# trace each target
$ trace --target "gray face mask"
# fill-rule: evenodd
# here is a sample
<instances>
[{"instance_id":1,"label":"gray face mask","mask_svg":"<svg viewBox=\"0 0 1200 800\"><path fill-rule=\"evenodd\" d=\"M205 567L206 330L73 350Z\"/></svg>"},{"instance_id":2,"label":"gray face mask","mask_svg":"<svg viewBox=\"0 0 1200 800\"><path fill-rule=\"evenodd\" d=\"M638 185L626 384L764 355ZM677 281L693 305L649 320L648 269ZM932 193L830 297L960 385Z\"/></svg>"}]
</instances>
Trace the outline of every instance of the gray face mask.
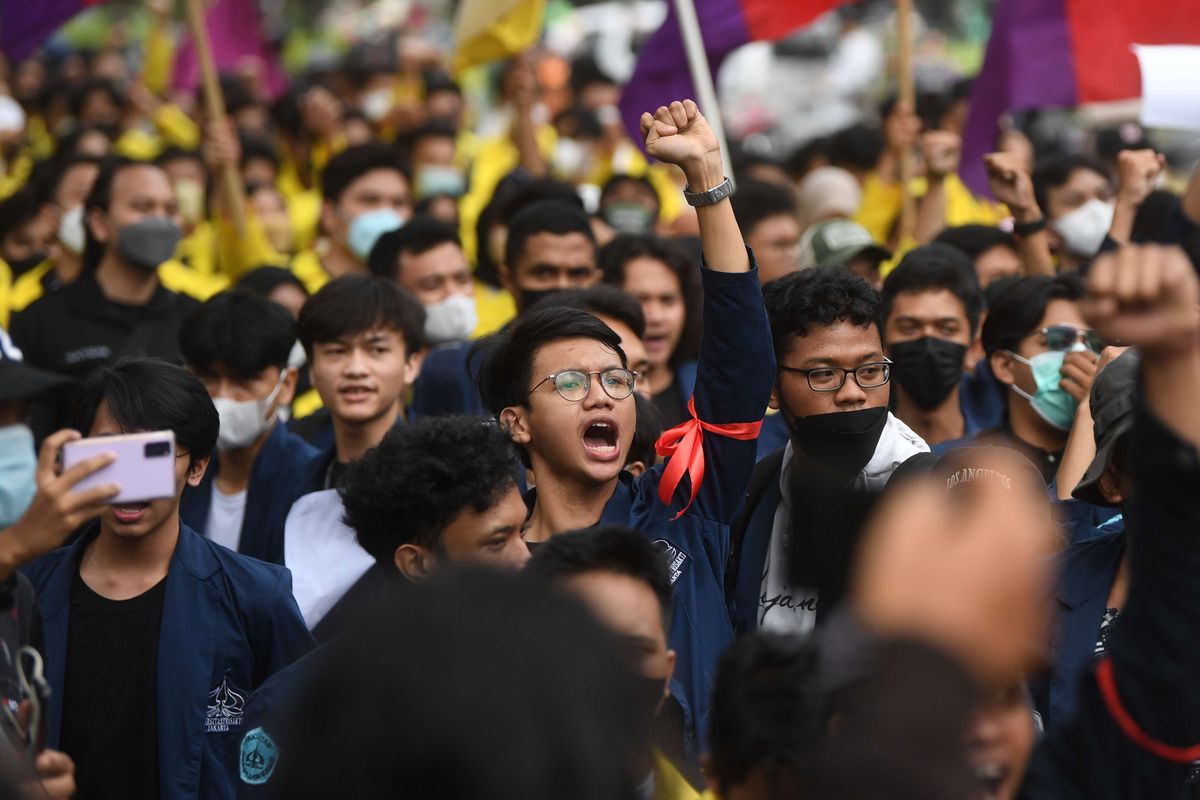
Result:
<instances>
[{"instance_id":1,"label":"gray face mask","mask_svg":"<svg viewBox=\"0 0 1200 800\"><path fill-rule=\"evenodd\" d=\"M172 220L165 217L151 217L121 228L117 234L115 244L118 254L131 266L150 272L172 257L182 237L182 229Z\"/></svg>"}]
</instances>

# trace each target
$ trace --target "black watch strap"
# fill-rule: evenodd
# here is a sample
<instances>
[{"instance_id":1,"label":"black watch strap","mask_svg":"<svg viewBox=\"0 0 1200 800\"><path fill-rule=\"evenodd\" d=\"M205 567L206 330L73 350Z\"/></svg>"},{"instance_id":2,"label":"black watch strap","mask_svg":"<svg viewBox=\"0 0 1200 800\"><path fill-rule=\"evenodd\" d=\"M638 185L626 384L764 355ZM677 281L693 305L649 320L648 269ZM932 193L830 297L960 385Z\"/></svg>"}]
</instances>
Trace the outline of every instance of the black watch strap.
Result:
<instances>
[{"instance_id":1,"label":"black watch strap","mask_svg":"<svg viewBox=\"0 0 1200 800\"><path fill-rule=\"evenodd\" d=\"M1047 228L1047 219L1043 216L1031 222L1019 223L1014 223L1012 232L1018 236L1030 236Z\"/></svg>"}]
</instances>

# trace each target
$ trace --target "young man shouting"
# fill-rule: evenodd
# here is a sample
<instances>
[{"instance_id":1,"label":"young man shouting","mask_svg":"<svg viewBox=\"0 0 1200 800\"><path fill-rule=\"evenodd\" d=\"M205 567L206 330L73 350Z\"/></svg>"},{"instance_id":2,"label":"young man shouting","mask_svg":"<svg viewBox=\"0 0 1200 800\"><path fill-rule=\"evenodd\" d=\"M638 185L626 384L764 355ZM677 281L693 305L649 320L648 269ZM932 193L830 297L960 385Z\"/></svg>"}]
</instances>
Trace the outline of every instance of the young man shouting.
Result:
<instances>
[{"instance_id":1,"label":"young man shouting","mask_svg":"<svg viewBox=\"0 0 1200 800\"><path fill-rule=\"evenodd\" d=\"M723 576L729 545L729 527L754 465L757 430L768 402L775 364L756 270L741 237L728 197L717 140L694 102L673 103L641 118L648 150L657 160L680 165L688 179L689 202L697 206L704 254L705 328L691 408L694 417L664 436L660 451L672 458L635 480L621 473L635 428L635 374L629 370L617 335L593 315L574 309L547 308L521 317L508 331L492 339L479 373L480 392L486 406L510 433L538 478L537 491L526 497L531 509L525 538L536 543L570 530L601 523L625 525L642 531L667 553L675 599L670 645L680 656L670 689L684 708L690 733L704 727L710 678L719 652L733 637L724 602Z\"/></svg>"}]
</instances>

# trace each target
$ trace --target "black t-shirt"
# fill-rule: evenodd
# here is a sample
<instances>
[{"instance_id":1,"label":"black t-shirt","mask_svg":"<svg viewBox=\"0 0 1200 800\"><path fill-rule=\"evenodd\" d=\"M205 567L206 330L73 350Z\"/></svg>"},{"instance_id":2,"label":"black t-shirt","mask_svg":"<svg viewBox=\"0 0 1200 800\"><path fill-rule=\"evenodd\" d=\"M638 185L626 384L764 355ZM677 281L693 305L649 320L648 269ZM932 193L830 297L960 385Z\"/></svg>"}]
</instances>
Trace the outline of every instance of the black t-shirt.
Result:
<instances>
[{"instance_id":1,"label":"black t-shirt","mask_svg":"<svg viewBox=\"0 0 1200 800\"><path fill-rule=\"evenodd\" d=\"M119 601L104 598L89 588L77 572L71 588L63 708L61 748L75 760L78 798L151 798L159 795L157 733L156 670L166 579L135 598Z\"/></svg>"},{"instance_id":2,"label":"black t-shirt","mask_svg":"<svg viewBox=\"0 0 1200 800\"><path fill-rule=\"evenodd\" d=\"M659 413L664 430L668 430L688 420L690 415L687 409L687 399L682 397L681 390L677 377L669 387L652 397L652 401Z\"/></svg>"}]
</instances>

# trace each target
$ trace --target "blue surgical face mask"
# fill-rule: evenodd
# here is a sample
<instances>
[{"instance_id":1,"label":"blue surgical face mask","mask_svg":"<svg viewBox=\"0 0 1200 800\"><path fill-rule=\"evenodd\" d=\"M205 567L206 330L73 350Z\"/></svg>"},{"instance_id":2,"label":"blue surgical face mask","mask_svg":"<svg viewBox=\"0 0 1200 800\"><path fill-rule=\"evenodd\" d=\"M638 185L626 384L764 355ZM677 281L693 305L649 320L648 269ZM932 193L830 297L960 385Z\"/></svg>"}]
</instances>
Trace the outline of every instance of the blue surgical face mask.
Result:
<instances>
[{"instance_id":1,"label":"blue surgical face mask","mask_svg":"<svg viewBox=\"0 0 1200 800\"><path fill-rule=\"evenodd\" d=\"M30 505L36 493L36 472L37 462L33 436L29 428L23 425L0 426L0 529L7 528L17 521Z\"/></svg>"},{"instance_id":2,"label":"blue surgical face mask","mask_svg":"<svg viewBox=\"0 0 1200 800\"><path fill-rule=\"evenodd\" d=\"M1035 412L1050 425L1061 431L1068 431L1072 426L1078 403L1071 395L1061 388L1061 369L1068 351L1048 351L1027 359L1011 351L1007 351L1012 358L1030 367L1036 384L1036 390L1032 396L1021 389L1014 383L1010 389L1028 401Z\"/></svg>"},{"instance_id":3,"label":"blue surgical face mask","mask_svg":"<svg viewBox=\"0 0 1200 800\"><path fill-rule=\"evenodd\" d=\"M357 258L365 262L374 245L383 234L401 228L407 220L391 208L380 208L360 214L354 218L350 224L347 235L347 245Z\"/></svg>"}]
</instances>

